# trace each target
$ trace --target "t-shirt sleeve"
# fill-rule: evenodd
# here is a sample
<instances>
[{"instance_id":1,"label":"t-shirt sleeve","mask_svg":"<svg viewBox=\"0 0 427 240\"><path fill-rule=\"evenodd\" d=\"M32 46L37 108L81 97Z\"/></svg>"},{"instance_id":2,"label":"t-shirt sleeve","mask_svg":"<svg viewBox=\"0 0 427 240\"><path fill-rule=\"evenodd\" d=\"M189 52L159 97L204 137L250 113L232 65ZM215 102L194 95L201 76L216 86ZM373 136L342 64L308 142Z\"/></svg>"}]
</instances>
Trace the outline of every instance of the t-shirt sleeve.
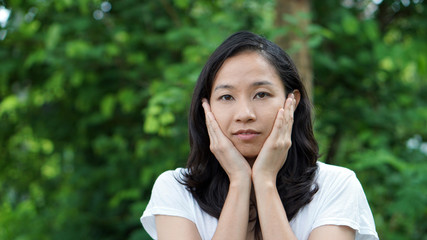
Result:
<instances>
[{"instance_id":1,"label":"t-shirt sleeve","mask_svg":"<svg viewBox=\"0 0 427 240\"><path fill-rule=\"evenodd\" d=\"M319 205L318 213L313 225L312 230L323 225L342 225L350 227L356 231L356 240L372 240L379 239L375 229L375 225L372 213L362 187L354 172L347 169L346 169L334 177L329 176L329 179L319 186L322 196L322 201Z\"/></svg>"},{"instance_id":2,"label":"t-shirt sleeve","mask_svg":"<svg viewBox=\"0 0 427 240\"><path fill-rule=\"evenodd\" d=\"M178 182L180 174L176 171L169 171L165 172L158 177L153 187L151 197L149 202L140 220L143 226L147 232L153 239L157 239L157 235L155 221L155 215L161 215L176 216L186 218L194 222L194 215L191 213L188 201L189 195L190 194L185 188L185 186Z\"/></svg>"}]
</instances>

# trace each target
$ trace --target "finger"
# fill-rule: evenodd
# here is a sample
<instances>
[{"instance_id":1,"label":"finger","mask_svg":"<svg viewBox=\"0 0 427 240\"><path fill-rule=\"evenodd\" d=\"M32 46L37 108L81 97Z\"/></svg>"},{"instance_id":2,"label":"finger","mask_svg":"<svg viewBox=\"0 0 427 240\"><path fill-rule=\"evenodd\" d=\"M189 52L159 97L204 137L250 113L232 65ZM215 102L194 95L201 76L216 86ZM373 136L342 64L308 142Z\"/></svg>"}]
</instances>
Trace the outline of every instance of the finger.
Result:
<instances>
[{"instance_id":1,"label":"finger","mask_svg":"<svg viewBox=\"0 0 427 240\"><path fill-rule=\"evenodd\" d=\"M225 138L225 136L220 128L220 127L214 116L212 112L208 112L209 126L211 133L212 136L215 141L219 141L220 139Z\"/></svg>"},{"instance_id":2,"label":"finger","mask_svg":"<svg viewBox=\"0 0 427 240\"><path fill-rule=\"evenodd\" d=\"M278 112L271 132L269 138L274 139L278 139L279 138L283 128L284 122L284 116L285 110L282 108L280 108ZM276 140L272 140L274 141Z\"/></svg>"},{"instance_id":3,"label":"finger","mask_svg":"<svg viewBox=\"0 0 427 240\"><path fill-rule=\"evenodd\" d=\"M293 121L293 117L295 109L295 102L296 102L294 98L291 99L290 108L289 115L289 119L292 124Z\"/></svg>"},{"instance_id":4,"label":"finger","mask_svg":"<svg viewBox=\"0 0 427 240\"><path fill-rule=\"evenodd\" d=\"M285 115L285 121L284 126L285 124L284 130L286 138L290 137L292 132L292 128L294 119L294 114L296 101L295 100L293 95L292 93L291 97L286 100Z\"/></svg>"},{"instance_id":5,"label":"finger","mask_svg":"<svg viewBox=\"0 0 427 240\"><path fill-rule=\"evenodd\" d=\"M217 125L215 118L212 112L211 111L210 106L206 98L202 99L202 105L204 109L205 113L205 117L208 128L209 126L213 131L213 127L216 127L211 125Z\"/></svg>"},{"instance_id":6,"label":"finger","mask_svg":"<svg viewBox=\"0 0 427 240\"><path fill-rule=\"evenodd\" d=\"M203 98L202 101L202 106L204 110L205 114L205 119L208 132L209 137L212 142L214 142L215 138L214 134L214 130L212 126L212 113L210 109L209 103L208 103L207 99Z\"/></svg>"},{"instance_id":7,"label":"finger","mask_svg":"<svg viewBox=\"0 0 427 240\"><path fill-rule=\"evenodd\" d=\"M286 123L287 123L291 122L292 124L293 118L293 113L294 115L296 101L294 95L293 96L292 92L286 100L285 105L285 119Z\"/></svg>"},{"instance_id":8,"label":"finger","mask_svg":"<svg viewBox=\"0 0 427 240\"><path fill-rule=\"evenodd\" d=\"M212 121L210 115L211 113L209 112L207 113L206 114L206 124L209 136L211 140L213 139L214 135L213 136L214 132L214 131L212 127Z\"/></svg>"},{"instance_id":9,"label":"finger","mask_svg":"<svg viewBox=\"0 0 427 240\"><path fill-rule=\"evenodd\" d=\"M208 112L211 112L210 106L207 99L205 98L203 98L202 101L202 106L204 110L205 114L206 116Z\"/></svg>"},{"instance_id":10,"label":"finger","mask_svg":"<svg viewBox=\"0 0 427 240\"><path fill-rule=\"evenodd\" d=\"M212 143L218 143L220 138L221 139L224 136L221 129L220 129L219 125L216 120L215 117L212 112L209 104L206 98L202 99L202 105L205 111L206 123L209 135Z\"/></svg>"},{"instance_id":11,"label":"finger","mask_svg":"<svg viewBox=\"0 0 427 240\"><path fill-rule=\"evenodd\" d=\"M295 111L297 106L297 102L294 94L293 97L293 114Z\"/></svg>"}]
</instances>

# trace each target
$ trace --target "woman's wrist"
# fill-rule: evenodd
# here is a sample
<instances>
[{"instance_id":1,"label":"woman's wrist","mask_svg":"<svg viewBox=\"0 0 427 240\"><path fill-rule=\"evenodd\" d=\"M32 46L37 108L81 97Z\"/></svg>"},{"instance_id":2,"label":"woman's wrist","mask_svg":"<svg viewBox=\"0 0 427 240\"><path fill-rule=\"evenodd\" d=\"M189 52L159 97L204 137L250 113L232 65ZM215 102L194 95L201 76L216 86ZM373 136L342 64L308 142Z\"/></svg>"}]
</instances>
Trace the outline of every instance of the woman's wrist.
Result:
<instances>
[{"instance_id":1,"label":"woman's wrist","mask_svg":"<svg viewBox=\"0 0 427 240\"><path fill-rule=\"evenodd\" d=\"M246 174L244 173L240 173L238 174L234 174L230 176L229 177L230 183L230 187L251 187L251 177L250 173Z\"/></svg>"},{"instance_id":2,"label":"woman's wrist","mask_svg":"<svg viewBox=\"0 0 427 240\"><path fill-rule=\"evenodd\" d=\"M254 185L255 188L262 187L276 187L276 174L268 172L258 172L254 171L252 174L252 181Z\"/></svg>"}]
</instances>

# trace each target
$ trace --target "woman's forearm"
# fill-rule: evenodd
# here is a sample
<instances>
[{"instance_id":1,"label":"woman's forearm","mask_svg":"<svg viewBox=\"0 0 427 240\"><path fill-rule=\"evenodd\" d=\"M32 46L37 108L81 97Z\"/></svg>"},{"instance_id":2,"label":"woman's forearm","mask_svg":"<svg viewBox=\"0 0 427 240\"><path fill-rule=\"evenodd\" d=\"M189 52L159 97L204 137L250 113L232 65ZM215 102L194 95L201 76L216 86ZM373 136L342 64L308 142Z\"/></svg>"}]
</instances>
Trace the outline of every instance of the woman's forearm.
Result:
<instances>
[{"instance_id":1,"label":"woman's forearm","mask_svg":"<svg viewBox=\"0 0 427 240\"><path fill-rule=\"evenodd\" d=\"M283 240L297 239L295 235L292 230L286 215L286 212L283 206L278 192L276 187L275 180L270 178L260 176L254 177L253 181L254 185L255 194L257 202L257 208L263 239L266 240L278 239Z\"/></svg>"},{"instance_id":2,"label":"woman's forearm","mask_svg":"<svg viewBox=\"0 0 427 240\"><path fill-rule=\"evenodd\" d=\"M220 216L218 221L218 225L214 235L212 239L215 240L231 239L233 240L246 239L248 225L249 211L249 201L251 189L251 183L249 175L248 179L244 179L231 182L227 196Z\"/></svg>"}]
</instances>

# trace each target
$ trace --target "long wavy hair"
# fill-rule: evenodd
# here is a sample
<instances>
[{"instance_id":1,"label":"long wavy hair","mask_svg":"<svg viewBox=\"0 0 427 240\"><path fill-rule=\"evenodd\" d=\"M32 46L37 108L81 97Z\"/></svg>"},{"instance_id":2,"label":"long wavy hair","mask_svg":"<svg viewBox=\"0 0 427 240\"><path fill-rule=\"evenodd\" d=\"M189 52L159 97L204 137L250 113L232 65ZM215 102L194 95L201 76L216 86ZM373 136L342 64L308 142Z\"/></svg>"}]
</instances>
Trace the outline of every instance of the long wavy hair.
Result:
<instances>
[{"instance_id":1,"label":"long wavy hair","mask_svg":"<svg viewBox=\"0 0 427 240\"><path fill-rule=\"evenodd\" d=\"M300 209L311 201L318 188L314 181L317 168L318 146L313 133L311 113L311 104L296 68L289 56L276 44L262 37L250 32L237 32L225 40L213 53L202 70L195 87L189 114L189 123L190 153L187 164L188 171L182 181L204 211L215 218L219 218L222 209L229 189L229 178L209 148L210 142L205 120L205 116L201 101L203 98L210 99L214 79L218 71L226 59L246 51L251 51L259 53L275 68L285 87L286 95L294 90L299 90L301 98L294 114L294 121L291 138L292 142L285 164L278 173L276 186L287 215L289 221L297 214ZM254 229L258 239L260 235L259 221L256 216L248 221L256 221ZM253 202L251 205L256 208Z\"/></svg>"}]
</instances>

